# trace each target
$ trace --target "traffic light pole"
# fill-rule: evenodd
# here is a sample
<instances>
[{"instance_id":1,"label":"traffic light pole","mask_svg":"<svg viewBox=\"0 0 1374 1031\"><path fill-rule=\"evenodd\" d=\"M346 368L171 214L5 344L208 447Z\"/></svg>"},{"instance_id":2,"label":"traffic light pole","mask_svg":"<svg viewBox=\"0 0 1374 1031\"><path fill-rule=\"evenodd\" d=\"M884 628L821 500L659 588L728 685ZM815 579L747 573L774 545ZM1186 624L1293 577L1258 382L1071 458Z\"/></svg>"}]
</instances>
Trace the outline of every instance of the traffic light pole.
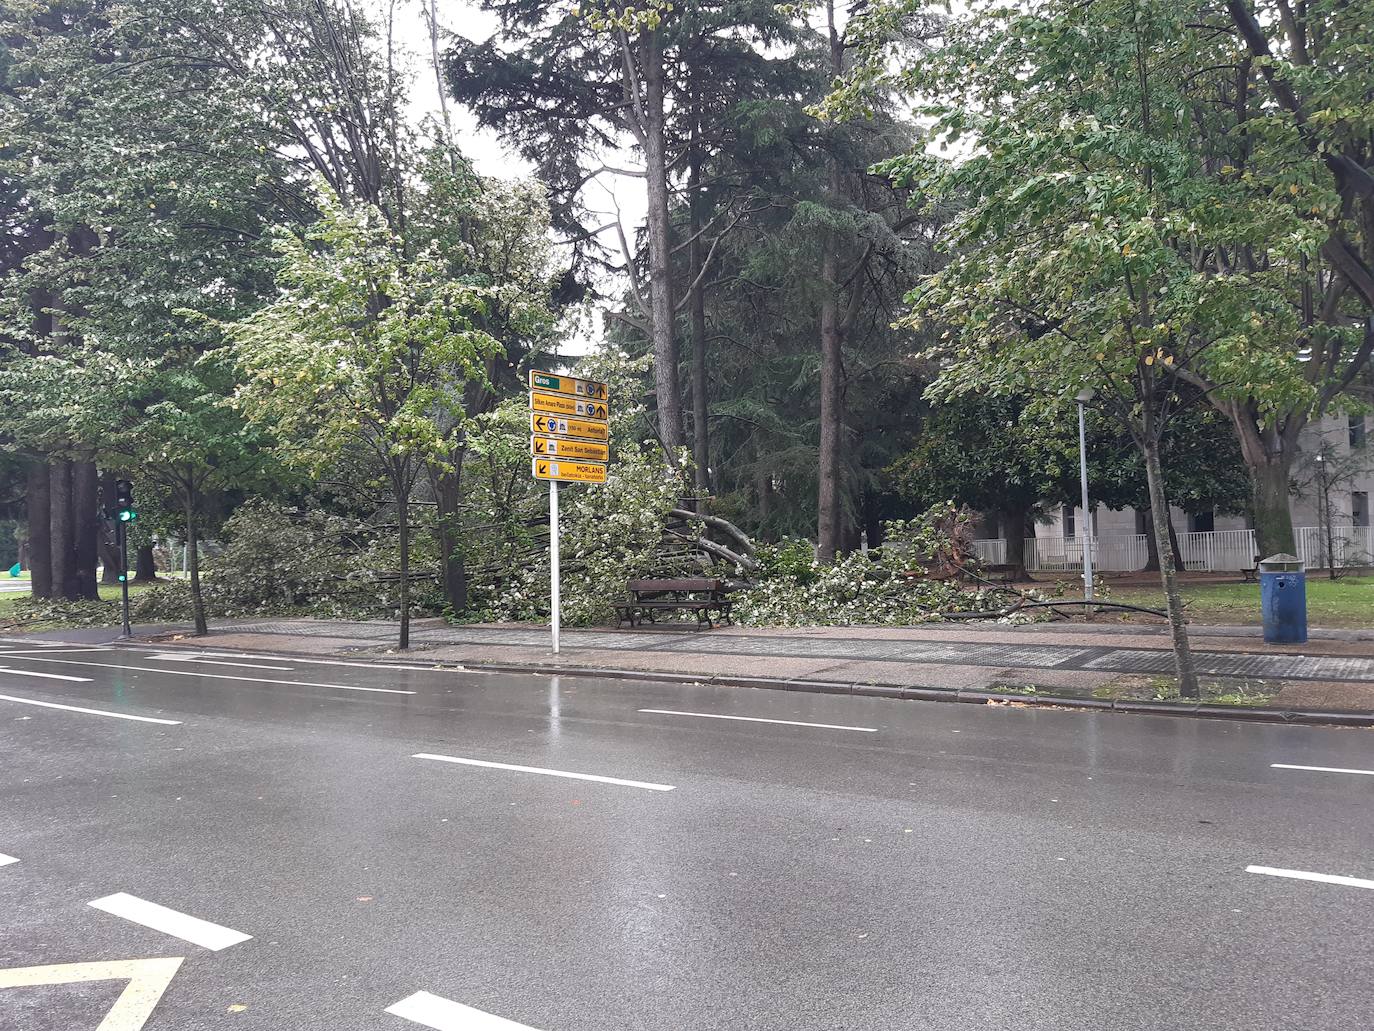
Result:
<instances>
[{"instance_id":1,"label":"traffic light pole","mask_svg":"<svg viewBox=\"0 0 1374 1031\"><path fill-rule=\"evenodd\" d=\"M121 521L116 523L118 539L118 549L120 557L120 580L122 600L122 639L131 639L131 630L129 608L128 573L127 540L127 524Z\"/></svg>"}]
</instances>

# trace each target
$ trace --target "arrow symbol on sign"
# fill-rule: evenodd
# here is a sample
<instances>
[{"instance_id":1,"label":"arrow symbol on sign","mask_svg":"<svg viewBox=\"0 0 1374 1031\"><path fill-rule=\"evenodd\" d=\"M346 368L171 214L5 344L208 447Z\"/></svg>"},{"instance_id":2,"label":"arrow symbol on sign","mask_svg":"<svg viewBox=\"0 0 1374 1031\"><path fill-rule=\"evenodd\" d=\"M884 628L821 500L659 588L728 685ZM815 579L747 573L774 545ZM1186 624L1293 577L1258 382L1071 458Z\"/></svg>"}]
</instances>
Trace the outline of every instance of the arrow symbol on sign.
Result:
<instances>
[{"instance_id":1,"label":"arrow symbol on sign","mask_svg":"<svg viewBox=\"0 0 1374 1031\"><path fill-rule=\"evenodd\" d=\"M548 463L540 462L538 465L538 470L540 474L547 474L549 470Z\"/></svg>"},{"instance_id":2,"label":"arrow symbol on sign","mask_svg":"<svg viewBox=\"0 0 1374 1031\"><path fill-rule=\"evenodd\" d=\"M534 449L536 453L546 453L546 442L541 439L536 439Z\"/></svg>"},{"instance_id":3,"label":"arrow symbol on sign","mask_svg":"<svg viewBox=\"0 0 1374 1031\"><path fill-rule=\"evenodd\" d=\"M535 427L541 431L547 430L547 421L543 416L536 417Z\"/></svg>"}]
</instances>

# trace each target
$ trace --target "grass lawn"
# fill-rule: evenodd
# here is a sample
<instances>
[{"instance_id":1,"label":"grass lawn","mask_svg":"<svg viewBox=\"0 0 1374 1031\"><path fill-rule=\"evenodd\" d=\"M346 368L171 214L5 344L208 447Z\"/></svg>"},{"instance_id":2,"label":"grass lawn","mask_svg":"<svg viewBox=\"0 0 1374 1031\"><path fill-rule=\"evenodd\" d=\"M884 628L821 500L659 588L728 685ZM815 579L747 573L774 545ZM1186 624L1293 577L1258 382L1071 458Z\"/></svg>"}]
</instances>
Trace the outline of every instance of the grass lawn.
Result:
<instances>
[{"instance_id":1,"label":"grass lawn","mask_svg":"<svg viewBox=\"0 0 1374 1031\"><path fill-rule=\"evenodd\" d=\"M1308 621L1311 626L1334 628L1374 628L1374 576L1349 577L1330 582L1321 571L1308 573L1307 586ZM1259 585L1252 583L1223 583L1219 584L1184 584L1181 588L1189 618L1198 623L1247 625L1261 623ZM1110 600L1163 608L1163 591L1125 586L1111 589Z\"/></svg>"}]
</instances>

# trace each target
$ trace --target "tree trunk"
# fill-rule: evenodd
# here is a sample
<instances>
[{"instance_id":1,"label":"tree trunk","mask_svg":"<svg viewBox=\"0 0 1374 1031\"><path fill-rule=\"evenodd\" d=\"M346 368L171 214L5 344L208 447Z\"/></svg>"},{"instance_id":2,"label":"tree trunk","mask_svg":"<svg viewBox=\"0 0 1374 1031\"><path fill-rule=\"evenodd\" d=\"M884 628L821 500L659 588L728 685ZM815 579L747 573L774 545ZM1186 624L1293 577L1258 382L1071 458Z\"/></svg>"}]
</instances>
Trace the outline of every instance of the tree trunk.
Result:
<instances>
[{"instance_id":1,"label":"tree trunk","mask_svg":"<svg viewBox=\"0 0 1374 1031\"><path fill-rule=\"evenodd\" d=\"M463 448L452 458L453 470L432 473L431 480L437 504L437 535L440 548L441 569L447 603L455 614L463 612L468 606L468 589L459 515L462 493L462 472Z\"/></svg>"},{"instance_id":2,"label":"tree trunk","mask_svg":"<svg viewBox=\"0 0 1374 1031\"><path fill-rule=\"evenodd\" d=\"M1185 566L1183 561L1180 542L1170 514L1167 524L1169 545L1173 559L1175 570L1184 570Z\"/></svg>"},{"instance_id":3,"label":"tree trunk","mask_svg":"<svg viewBox=\"0 0 1374 1031\"><path fill-rule=\"evenodd\" d=\"M833 232L827 231L824 238L821 266L822 293L820 317L820 421L818 467L818 559L825 564L833 561L839 549L842 517L841 458L843 416L842 374L842 337L838 273L838 243ZM827 7L832 75L839 76L843 66L843 46L836 23L833 1ZM839 205L842 185L839 161L831 155L827 161L829 204Z\"/></svg>"},{"instance_id":4,"label":"tree trunk","mask_svg":"<svg viewBox=\"0 0 1374 1031\"><path fill-rule=\"evenodd\" d=\"M1295 537L1289 500L1291 471L1291 456L1280 454L1258 465L1247 462L1252 482L1252 494L1251 503L1257 550L1262 558L1279 553L1296 554Z\"/></svg>"},{"instance_id":5,"label":"tree trunk","mask_svg":"<svg viewBox=\"0 0 1374 1031\"><path fill-rule=\"evenodd\" d=\"M1183 698L1199 698L1200 691L1191 651L1177 580L1173 551L1167 535L1170 524L1168 503L1165 492L1164 477L1160 461L1158 440L1148 435L1144 454L1156 543L1161 559L1161 581L1165 596L1180 693Z\"/></svg>"},{"instance_id":6,"label":"tree trunk","mask_svg":"<svg viewBox=\"0 0 1374 1031\"><path fill-rule=\"evenodd\" d=\"M703 250L699 236L702 228L700 172L699 121L693 124L689 173L689 201L691 241L689 245L690 323L692 362L691 375L692 379L694 483L699 497L696 508L704 513L710 491L709 408L707 366L707 341L704 287L702 281Z\"/></svg>"},{"instance_id":7,"label":"tree trunk","mask_svg":"<svg viewBox=\"0 0 1374 1031\"><path fill-rule=\"evenodd\" d=\"M193 485L187 487L185 511L186 529L187 557L195 635L204 636L209 632L200 580L198 546L198 522L196 514L197 491Z\"/></svg>"},{"instance_id":8,"label":"tree trunk","mask_svg":"<svg viewBox=\"0 0 1374 1031\"><path fill-rule=\"evenodd\" d=\"M644 149L647 183L647 211L651 323L659 432L663 445L673 460L685 441L671 275L670 201L667 170L665 115L665 77L662 35L658 29L641 33L640 49L644 83Z\"/></svg>"},{"instance_id":9,"label":"tree trunk","mask_svg":"<svg viewBox=\"0 0 1374 1031\"><path fill-rule=\"evenodd\" d=\"M79 597L77 584L74 528L73 524L72 463L66 460L59 460L51 464L50 503L52 589L53 596L76 601Z\"/></svg>"},{"instance_id":10,"label":"tree trunk","mask_svg":"<svg viewBox=\"0 0 1374 1031\"><path fill-rule=\"evenodd\" d=\"M73 466L73 509L72 520L74 544L73 552L74 556L75 587L78 596L85 600L99 600L97 577L98 550L101 533L101 522L99 516L98 472L93 462L75 462Z\"/></svg>"},{"instance_id":11,"label":"tree trunk","mask_svg":"<svg viewBox=\"0 0 1374 1031\"><path fill-rule=\"evenodd\" d=\"M149 583L156 581L157 576L154 546L150 543L137 546L135 562L135 574L132 582Z\"/></svg>"},{"instance_id":12,"label":"tree trunk","mask_svg":"<svg viewBox=\"0 0 1374 1031\"><path fill-rule=\"evenodd\" d=\"M1147 547L1147 560L1144 571L1160 572L1160 556L1157 538L1155 532L1152 512L1147 508L1142 514Z\"/></svg>"},{"instance_id":13,"label":"tree trunk","mask_svg":"<svg viewBox=\"0 0 1374 1031\"><path fill-rule=\"evenodd\" d=\"M393 488L396 496L399 544L399 588L400 620L398 650L405 650L409 648L410 626L409 539L409 507L407 485L403 476L393 476Z\"/></svg>"},{"instance_id":14,"label":"tree trunk","mask_svg":"<svg viewBox=\"0 0 1374 1031\"><path fill-rule=\"evenodd\" d=\"M1031 581L1032 578L1025 564L1025 554L1026 526L1031 517L1029 511L1024 509L1008 509L1001 513L1000 518L1002 530L1006 544L1005 551L1005 563L1012 567L1012 575L1019 581Z\"/></svg>"},{"instance_id":15,"label":"tree trunk","mask_svg":"<svg viewBox=\"0 0 1374 1031\"><path fill-rule=\"evenodd\" d=\"M28 558L32 598L51 599L53 592L53 581L51 551L50 468L46 462L35 459L28 467L26 509L28 528Z\"/></svg>"},{"instance_id":16,"label":"tree trunk","mask_svg":"<svg viewBox=\"0 0 1374 1031\"><path fill-rule=\"evenodd\" d=\"M110 585L119 583L121 557L116 543L109 531L109 523L105 518L105 513L114 507L117 474L111 471L106 471L99 474L99 499L98 544L99 556L102 568L101 583Z\"/></svg>"}]
</instances>

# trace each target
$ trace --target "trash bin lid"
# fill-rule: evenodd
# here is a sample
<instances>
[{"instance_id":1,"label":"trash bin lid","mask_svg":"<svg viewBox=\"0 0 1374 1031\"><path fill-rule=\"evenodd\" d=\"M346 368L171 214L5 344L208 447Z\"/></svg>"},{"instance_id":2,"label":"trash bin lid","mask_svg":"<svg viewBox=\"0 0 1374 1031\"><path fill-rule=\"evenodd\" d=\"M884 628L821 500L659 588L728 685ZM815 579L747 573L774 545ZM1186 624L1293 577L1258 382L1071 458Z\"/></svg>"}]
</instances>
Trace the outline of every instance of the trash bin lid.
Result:
<instances>
[{"instance_id":1,"label":"trash bin lid","mask_svg":"<svg viewBox=\"0 0 1374 1031\"><path fill-rule=\"evenodd\" d=\"M1279 553L1260 561L1258 565L1261 571L1270 572L1291 572L1302 571L1304 562L1296 556L1285 553Z\"/></svg>"}]
</instances>

